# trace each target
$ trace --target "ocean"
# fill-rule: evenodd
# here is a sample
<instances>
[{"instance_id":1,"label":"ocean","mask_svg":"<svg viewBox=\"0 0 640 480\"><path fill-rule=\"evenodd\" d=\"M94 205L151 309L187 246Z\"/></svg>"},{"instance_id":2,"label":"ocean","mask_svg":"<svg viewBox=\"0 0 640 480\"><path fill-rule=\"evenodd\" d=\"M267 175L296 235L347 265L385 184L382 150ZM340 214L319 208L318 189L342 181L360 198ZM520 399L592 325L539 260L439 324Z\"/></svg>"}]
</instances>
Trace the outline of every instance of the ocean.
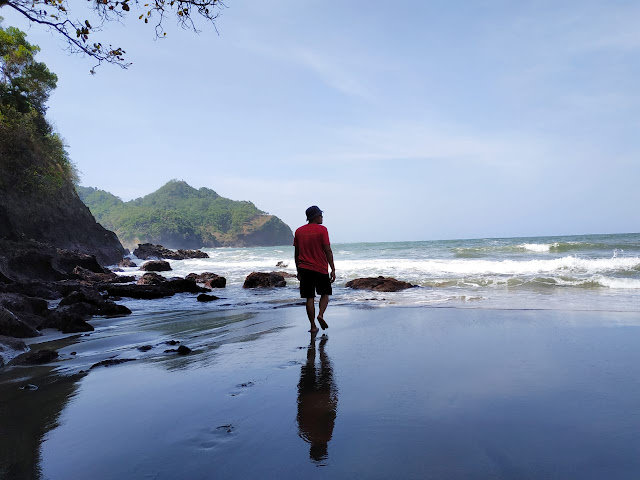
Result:
<instances>
[{"instance_id":1,"label":"ocean","mask_svg":"<svg viewBox=\"0 0 640 480\"><path fill-rule=\"evenodd\" d=\"M639 470L640 334L640 234L408 242L333 244L337 274L333 296L325 317L331 328L311 336L295 278L288 278L286 288L242 289L245 277L253 271L295 271L292 247L206 249L211 258L169 262L173 269L167 277L212 271L227 278L227 288L213 290L220 300L201 304L192 293L156 300L119 299L133 314L121 317L93 317L94 332L68 335L47 328L43 336L25 340L32 350L53 349L59 356L47 365L10 364L0 372L0 478L191 479L272 477L285 478L636 478ZM386 275L413 283L417 287L392 294L352 290L344 286L351 278ZM188 356L175 353L177 343L192 349ZM144 273L130 267L120 274Z\"/></svg>"},{"instance_id":2,"label":"ocean","mask_svg":"<svg viewBox=\"0 0 640 480\"><path fill-rule=\"evenodd\" d=\"M640 311L640 233L621 234L533 237L401 242L332 244L337 274L331 304L380 307L387 306L505 309L536 309L590 311ZM135 310L232 309L263 310L300 304L296 278L287 278L287 287L261 290L243 290L242 285L248 273L278 271L295 273L292 246L204 249L209 255L209 259L170 260L172 271L163 273L166 277L178 276L183 277L190 273L212 272L227 278L227 288L213 291L222 299L212 304L198 304L192 295L181 295L153 302L130 300L123 302ZM383 293L345 288L346 281L361 277L375 277L380 275L410 282L417 287L400 292ZM124 269L122 275L145 273L133 267ZM130 256L139 265L145 262Z\"/></svg>"}]
</instances>

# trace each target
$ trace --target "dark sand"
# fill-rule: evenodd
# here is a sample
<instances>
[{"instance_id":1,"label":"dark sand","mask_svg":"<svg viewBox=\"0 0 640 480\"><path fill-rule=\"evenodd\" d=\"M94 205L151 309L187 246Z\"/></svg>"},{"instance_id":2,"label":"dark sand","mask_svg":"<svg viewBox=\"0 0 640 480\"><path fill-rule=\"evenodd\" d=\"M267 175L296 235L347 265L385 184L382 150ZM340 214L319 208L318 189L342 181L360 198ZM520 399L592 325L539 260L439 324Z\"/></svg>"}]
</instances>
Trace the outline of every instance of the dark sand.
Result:
<instances>
[{"instance_id":1,"label":"dark sand","mask_svg":"<svg viewBox=\"0 0 640 480\"><path fill-rule=\"evenodd\" d=\"M210 317L191 322L188 315L160 329L132 330L126 340L99 332L77 344L58 342L61 359L56 365L68 372L110 355L139 358L135 362L95 369L74 379L51 376L47 367L14 369L0 373L0 477L56 479L193 479L253 478L578 479L635 479L640 477L640 315L627 313L475 310L424 308L361 309L330 306L325 317L331 327L311 341L303 307L280 309L239 318L228 324ZM161 340L167 331L196 349L186 357L160 353L159 346L141 355L132 344ZM33 392L17 388L32 381L41 387ZM206 325L217 320L219 327L207 330ZM95 325L108 325L108 320L95 320Z\"/></svg>"}]
</instances>

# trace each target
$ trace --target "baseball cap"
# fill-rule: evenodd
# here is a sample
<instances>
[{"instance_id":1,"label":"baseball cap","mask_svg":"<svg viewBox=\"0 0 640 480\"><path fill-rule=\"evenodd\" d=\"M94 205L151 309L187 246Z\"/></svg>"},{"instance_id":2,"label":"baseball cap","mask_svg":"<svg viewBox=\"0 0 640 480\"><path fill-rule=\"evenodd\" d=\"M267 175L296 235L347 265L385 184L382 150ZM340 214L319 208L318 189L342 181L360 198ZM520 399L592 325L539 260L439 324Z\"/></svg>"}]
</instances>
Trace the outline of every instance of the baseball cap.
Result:
<instances>
[{"instance_id":1,"label":"baseball cap","mask_svg":"<svg viewBox=\"0 0 640 480\"><path fill-rule=\"evenodd\" d=\"M308 221L312 220L314 218L319 215L323 214L323 212L319 207L314 205L306 209L306 216Z\"/></svg>"}]
</instances>

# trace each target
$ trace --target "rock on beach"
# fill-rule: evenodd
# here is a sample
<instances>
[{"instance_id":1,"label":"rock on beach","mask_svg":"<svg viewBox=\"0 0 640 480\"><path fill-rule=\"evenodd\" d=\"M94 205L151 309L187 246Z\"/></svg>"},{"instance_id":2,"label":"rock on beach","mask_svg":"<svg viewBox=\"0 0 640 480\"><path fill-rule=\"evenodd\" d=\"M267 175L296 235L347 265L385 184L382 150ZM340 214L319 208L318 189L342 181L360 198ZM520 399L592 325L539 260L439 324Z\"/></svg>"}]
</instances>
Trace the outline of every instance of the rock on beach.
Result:
<instances>
[{"instance_id":1,"label":"rock on beach","mask_svg":"<svg viewBox=\"0 0 640 480\"><path fill-rule=\"evenodd\" d=\"M177 293L203 293L210 292L210 289L198 286L194 280L179 278L179 277L168 279L156 274L145 274L138 282L138 284L118 285L111 285L107 286L107 293L112 297L126 297L140 299L154 299L172 296Z\"/></svg>"},{"instance_id":2,"label":"rock on beach","mask_svg":"<svg viewBox=\"0 0 640 480\"><path fill-rule=\"evenodd\" d=\"M35 365L36 364L45 364L49 363L58 358L59 354L55 350L47 349L42 349L29 354L23 359L22 363L27 364Z\"/></svg>"},{"instance_id":3,"label":"rock on beach","mask_svg":"<svg viewBox=\"0 0 640 480\"><path fill-rule=\"evenodd\" d=\"M210 288L226 288L226 278L210 272L204 272L200 274L190 273L184 278L196 281L197 283L201 283Z\"/></svg>"},{"instance_id":4,"label":"rock on beach","mask_svg":"<svg viewBox=\"0 0 640 480\"><path fill-rule=\"evenodd\" d=\"M23 321L15 314L11 311L0 305L0 335L20 338L35 337L41 334L36 329L36 328Z\"/></svg>"},{"instance_id":5,"label":"rock on beach","mask_svg":"<svg viewBox=\"0 0 640 480\"><path fill-rule=\"evenodd\" d=\"M119 267L137 267L137 264L130 259L126 257L122 259L118 264Z\"/></svg>"},{"instance_id":6,"label":"rock on beach","mask_svg":"<svg viewBox=\"0 0 640 480\"><path fill-rule=\"evenodd\" d=\"M166 282L168 280L164 277L154 272L149 272L144 274L141 278L136 281L137 285L159 285Z\"/></svg>"},{"instance_id":7,"label":"rock on beach","mask_svg":"<svg viewBox=\"0 0 640 480\"><path fill-rule=\"evenodd\" d=\"M280 275L284 277L285 278L297 278L297 276L298 275L283 271L278 271L276 272L272 272Z\"/></svg>"},{"instance_id":8,"label":"rock on beach","mask_svg":"<svg viewBox=\"0 0 640 480\"><path fill-rule=\"evenodd\" d=\"M370 290L382 292L395 292L415 287L415 285L389 277L378 276L378 277L357 278L346 283L345 286L349 288Z\"/></svg>"},{"instance_id":9,"label":"rock on beach","mask_svg":"<svg viewBox=\"0 0 640 480\"><path fill-rule=\"evenodd\" d=\"M275 272L266 273L262 272L253 272L247 276L243 285L243 288L259 288L282 287L286 287L286 282L283 276Z\"/></svg>"},{"instance_id":10,"label":"rock on beach","mask_svg":"<svg viewBox=\"0 0 640 480\"><path fill-rule=\"evenodd\" d=\"M219 300L219 297L218 297L214 295L208 295L203 293L203 294L198 295L197 300L199 302L210 302L215 300Z\"/></svg>"},{"instance_id":11,"label":"rock on beach","mask_svg":"<svg viewBox=\"0 0 640 480\"><path fill-rule=\"evenodd\" d=\"M152 260L145 263L141 266L141 270L149 272L168 271L172 270L171 266L170 266L169 262L162 260Z\"/></svg>"}]
</instances>

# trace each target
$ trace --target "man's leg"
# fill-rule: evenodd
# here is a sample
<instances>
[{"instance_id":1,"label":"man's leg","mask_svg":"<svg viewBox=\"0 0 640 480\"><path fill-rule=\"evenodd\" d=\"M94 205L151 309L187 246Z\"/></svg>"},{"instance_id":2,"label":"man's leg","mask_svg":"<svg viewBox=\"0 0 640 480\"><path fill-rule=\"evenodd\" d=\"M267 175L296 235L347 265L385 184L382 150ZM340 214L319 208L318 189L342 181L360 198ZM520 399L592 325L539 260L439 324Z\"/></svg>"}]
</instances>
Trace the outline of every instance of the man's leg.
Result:
<instances>
[{"instance_id":1,"label":"man's leg","mask_svg":"<svg viewBox=\"0 0 640 480\"><path fill-rule=\"evenodd\" d=\"M325 312L329 302L329 295L325 294L324 294L320 296L319 305L319 311L318 320L321 325L324 329L328 328L328 326L324 320L324 312Z\"/></svg>"},{"instance_id":2,"label":"man's leg","mask_svg":"<svg viewBox=\"0 0 640 480\"><path fill-rule=\"evenodd\" d=\"M301 298L305 298L306 302L306 312L311 325L310 330L313 333L318 331L318 328L315 323L315 308L314 304L315 296L315 285L313 277L310 277L310 271L300 268L298 271L298 278L300 282L300 292Z\"/></svg>"},{"instance_id":3,"label":"man's leg","mask_svg":"<svg viewBox=\"0 0 640 480\"><path fill-rule=\"evenodd\" d=\"M315 312L314 297L311 297L306 299L306 311L311 325L311 329L310 330L312 333L318 331L318 329L315 323Z\"/></svg>"}]
</instances>

